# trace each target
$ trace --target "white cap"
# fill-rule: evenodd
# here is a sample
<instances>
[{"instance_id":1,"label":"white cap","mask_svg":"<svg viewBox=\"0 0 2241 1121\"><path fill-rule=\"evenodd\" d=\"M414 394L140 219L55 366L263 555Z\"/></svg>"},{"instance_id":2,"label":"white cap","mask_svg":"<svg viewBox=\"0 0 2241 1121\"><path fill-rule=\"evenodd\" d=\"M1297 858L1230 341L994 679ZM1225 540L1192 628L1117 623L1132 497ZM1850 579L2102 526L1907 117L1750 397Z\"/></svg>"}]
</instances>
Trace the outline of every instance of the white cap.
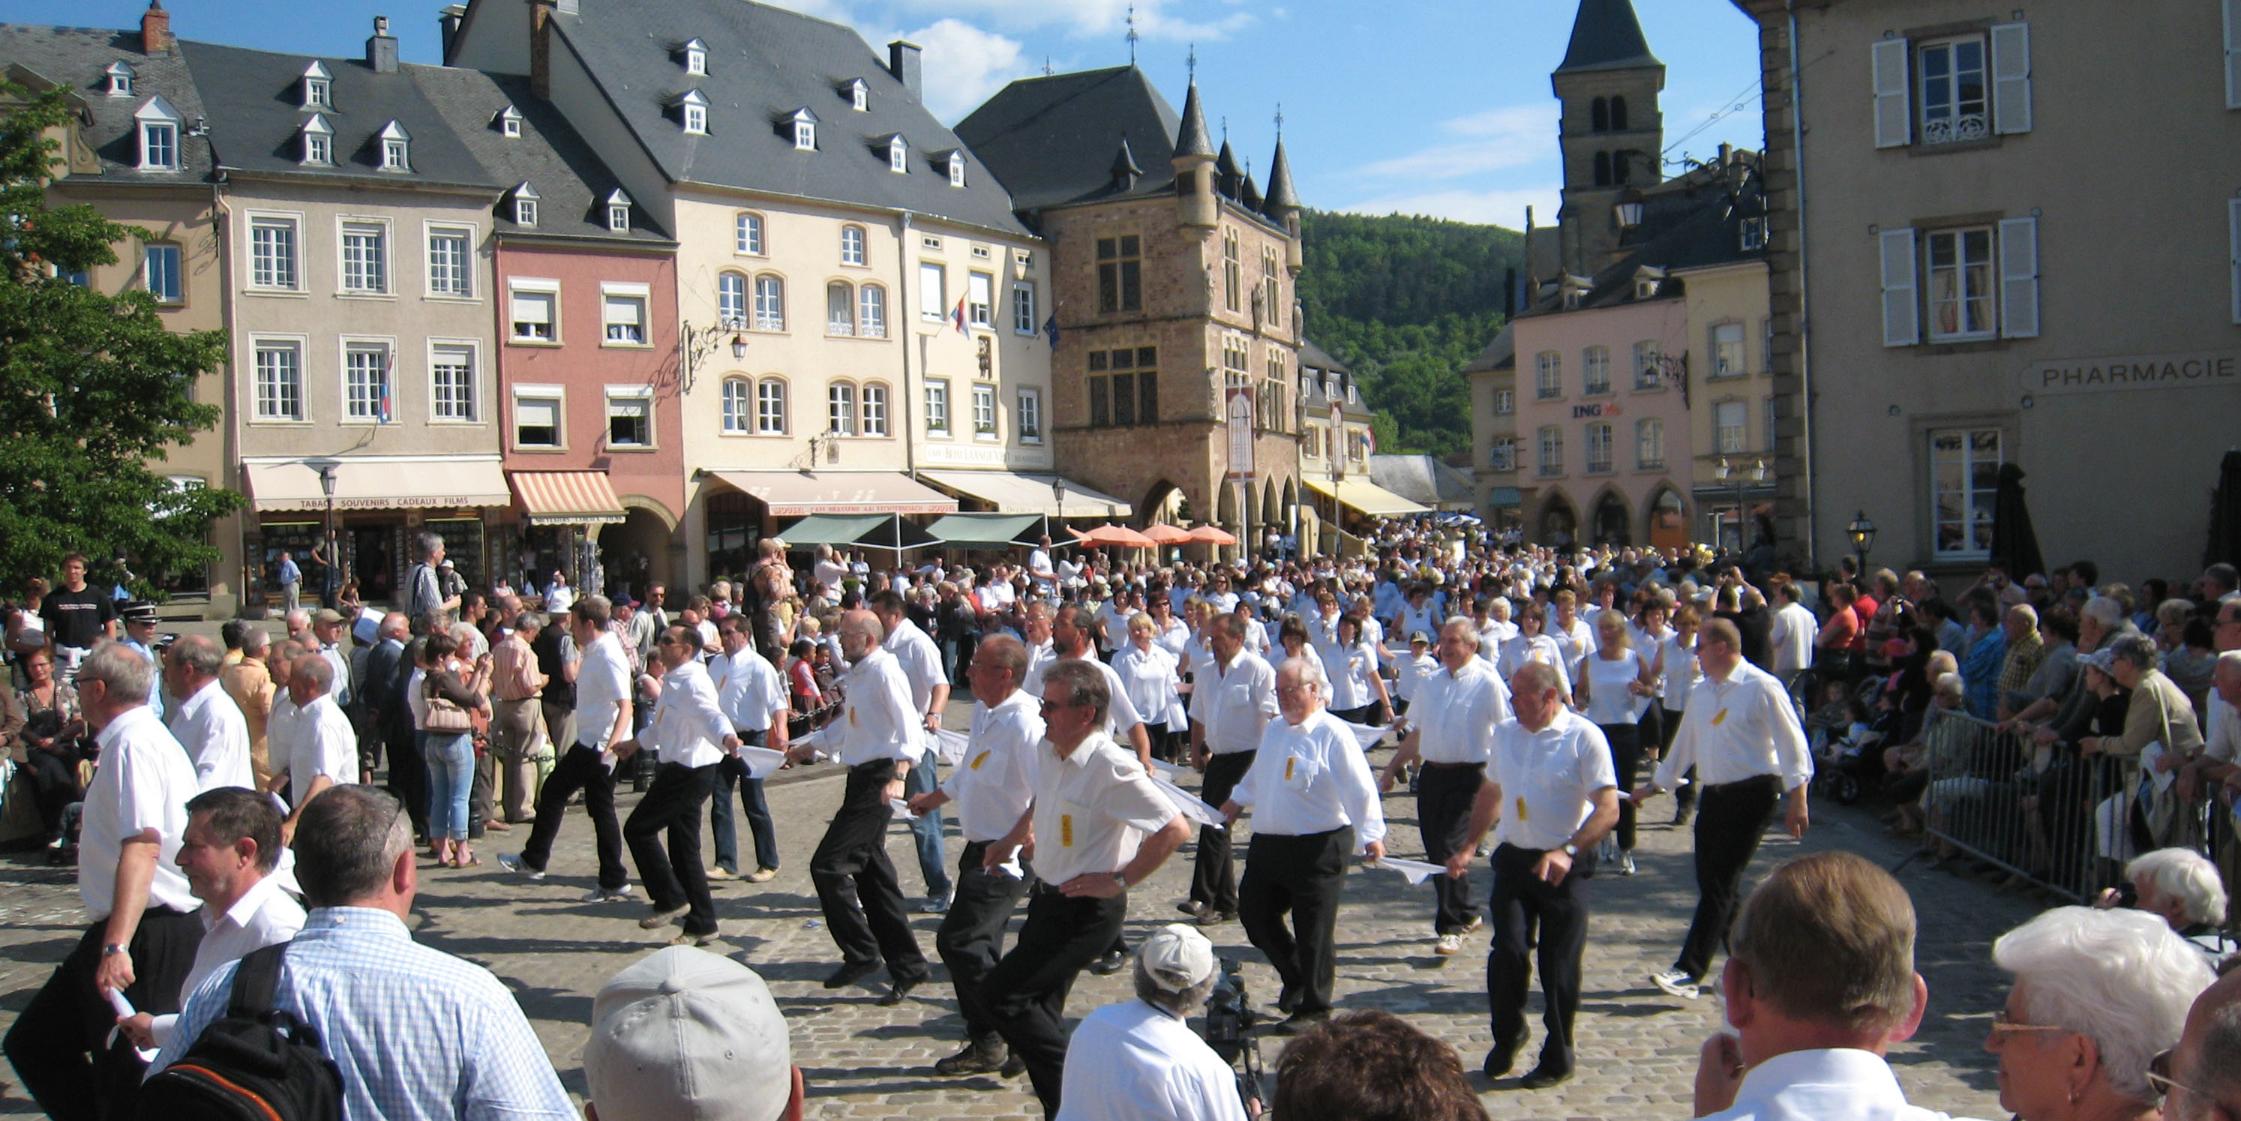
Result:
<instances>
[{"instance_id":1,"label":"white cap","mask_svg":"<svg viewBox=\"0 0 2241 1121\"><path fill-rule=\"evenodd\" d=\"M680 945L662 949L622 969L595 996L591 1035L583 1050L583 1062L590 1098L605 1121L772 1121L783 1113L791 1097L792 1067L789 1031L764 981L745 965L700 949Z\"/></svg>"},{"instance_id":2,"label":"white cap","mask_svg":"<svg viewBox=\"0 0 2241 1121\"><path fill-rule=\"evenodd\" d=\"M1179 992L1205 982L1214 975L1216 964L1212 943L1195 928L1172 922L1164 926L1142 944L1139 957L1146 971L1164 992Z\"/></svg>"}]
</instances>

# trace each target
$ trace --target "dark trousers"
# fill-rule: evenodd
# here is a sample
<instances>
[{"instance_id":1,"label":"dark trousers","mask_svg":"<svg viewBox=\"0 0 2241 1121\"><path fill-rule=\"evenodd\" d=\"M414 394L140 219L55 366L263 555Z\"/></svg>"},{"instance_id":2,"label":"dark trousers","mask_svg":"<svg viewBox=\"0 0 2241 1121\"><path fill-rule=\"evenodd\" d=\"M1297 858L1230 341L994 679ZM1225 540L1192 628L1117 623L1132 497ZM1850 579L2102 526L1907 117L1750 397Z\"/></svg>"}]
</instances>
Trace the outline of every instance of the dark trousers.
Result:
<instances>
[{"instance_id":1,"label":"dark trousers","mask_svg":"<svg viewBox=\"0 0 2241 1121\"><path fill-rule=\"evenodd\" d=\"M763 780L748 777L747 765L733 754L720 764L711 806L716 866L734 874L740 871L737 837L731 798L736 788L748 824L755 850L756 868L776 870L779 866L779 854L774 823L766 802ZM760 747L766 743L767 732L742 730L739 734L746 745Z\"/></svg>"},{"instance_id":2,"label":"dark trousers","mask_svg":"<svg viewBox=\"0 0 2241 1121\"><path fill-rule=\"evenodd\" d=\"M1771 775L1704 788L1695 822L1694 862L1700 897L1675 968L1694 980L1704 978L1715 950L1725 947L1730 922L1737 905L1741 879L1758 846L1780 796L1779 781Z\"/></svg>"},{"instance_id":3,"label":"dark trousers","mask_svg":"<svg viewBox=\"0 0 2241 1121\"><path fill-rule=\"evenodd\" d=\"M1267 956L1283 982L1278 1004L1286 1012L1317 1014L1330 1010L1335 968L1335 925L1345 870L1345 861L1354 835L1351 826L1327 832L1296 836L1254 834L1241 887L1239 916L1250 942ZM1288 930L1284 920L1287 911L1293 920Z\"/></svg>"},{"instance_id":4,"label":"dark trousers","mask_svg":"<svg viewBox=\"0 0 2241 1121\"><path fill-rule=\"evenodd\" d=\"M1528 933L1537 924L1538 969L1545 1000L1544 1024L1546 1029L1539 1065L1551 1071L1568 1072L1574 1068L1573 1027L1581 995L1581 968L1589 915L1586 880L1593 869L1593 856L1584 852L1564 881L1551 886L1532 873L1543 852L1505 844L1497 847L1492 860L1494 880L1489 903L1493 933L1487 968L1493 1041L1497 1051L1515 1050L1523 1041L1526 1029L1524 1012L1529 986Z\"/></svg>"},{"instance_id":5,"label":"dark trousers","mask_svg":"<svg viewBox=\"0 0 2241 1121\"><path fill-rule=\"evenodd\" d=\"M27 751L24 769L29 779L42 826L44 839L52 839L61 833L65 809L72 803L80 800L81 794L74 762L66 756L43 750L33 749Z\"/></svg>"},{"instance_id":6,"label":"dark trousers","mask_svg":"<svg viewBox=\"0 0 2241 1121\"><path fill-rule=\"evenodd\" d=\"M1215 911L1234 914L1239 907L1230 832L1227 826L1201 826L1189 898ZM1201 796L1210 806L1220 807L1249 768L1257 752L1249 751L1210 755L1203 775Z\"/></svg>"},{"instance_id":7,"label":"dark trousers","mask_svg":"<svg viewBox=\"0 0 2241 1121\"><path fill-rule=\"evenodd\" d=\"M1685 714L1685 710L1667 708L1660 702L1656 707L1661 714L1660 743L1661 753L1670 750ZM1689 780L1675 792L1677 810L1684 812L1693 809L1697 803L1699 793L1694 779L1695 769L1692 765L1682 777Z\"/></svg>"},{"instance_id":8,"label":"dark trousers","mask_svg":"<svg viewBox=\"0 0 2241 1121\"><path fill-rule=\"evenodd\" d=\"M1628 792L1634 790L1643 755L1640 729L1634 724L1598 725L1606 737L1619 791ZM1614 835L1620 850L1632 852L1636 842L1636 807L1632 799L1621 797L1619 808L1619 818Z\"/></svg>"},{"instance_id":9,"label":"dark trousers","mask_svg":"<svg viewBox=\"0 0 2241 1121\"><path fill-rule=\"evenodd\" d=\"M982 861L990 841L967 842L958 864L955 895L936 936L937 951L948 972L956 992L969 1039L980 1041L996 1033L982 985L985 977L999 961L1004 930L1031 880L983 870Z\"/></svg>"},{"instance_id":10,"label":"dark trousers","mask_svg":"<svg viewBox=\"0 0 2241 1121\"><path fill-rule=\"evenodd\" d=\"M682 928L688 934L713 934L717 929L714 906L701 856L702 807L716 786L719 763L691 769L679 763L659 763L653 783L624 826L623 834L655 910L667 910L681 905L690 906ZM667 831L667 851L665 856L661 834Z\"/></svg>"},{"instance_id":11,"label":"dark trousers","mask_svg":"<svg viewBox=\"0 0 2241 1121\"><path fill-rule=\"evenodd\" d=\"M533 869L544 870L570 797L580 789L584 795L584 808L594 825L598 857L598 886L617 891L629 882L623 859L623 839L614 804L614 775L601 760L599 748L578 743L563 755L540 791L532 833L522 852L522 860Z\"/></svg>"},{"instance_id":12,"label":"dark trousers","mask_svg":"<svg viewBox=\"0 0 2241 1121\"><path fill-rule=\"evenodd\" d=\"M1105 952L1117 937L1127 914L1127 895L1106 899L1065 896L1048 884L1038 884L1030 898L1026 920L1012 949L981 979L980 990L988 996L985 1008L996 1031L1004 1038L1013 1056L1023 1061L1047 1118L1057 1114L1068 1037L1062 1011L1071 986L1082 969Z\"/></svg>"},{"instance_id":13,"label":"dark trousers","mask_svg":"<svg viewBox=\"0 0 2241 1121\"><path fill-rule=\"evenodd\" d=\"M1478 791L1483 782L1483 765L1425 763L1419 775L1418 794L1420 829L1428 863L1443 864L1468 842L1470 813ZM1476 916L1476 907L1469 895L1468 875L1451 877L1442 872L1430 878L1436 893L1435 934L1462 933Z\"/></svg>"},{"instance_id":14,"label":"dark trousers","mask_svg":"<svg viewBox=\"0 0 2241 1121\"><path fill-rule=\"evenodd\" d=\"M428 781L424 753L421 748L420 734L413 729L409 719L392 722L386 741L388 760L387 788L405 807L417 837L427 837Z\"/></svg>"},{"instance_id":15,"label":"dark trousers","mask_svg":"<svg viewBox=\"0 0 2241 1121\"><path fill-rule=\"evenodd\" d=\"M892 760L879 760L849 769L843 800L813 857L810 869L828 929L847 964L885 960L894 980L923 978L928 970L910 927L894 869L884 849L885 832L892 815L885 791L896 767Z\"/></svg>"},{"instance_id":16,"label":"dark trousers","mask_svg":"<svg viewBox=\"0 0 2241 1121\"><path fill-rule=\"evenodd\" d=\"M117 1017L94 984L107 924L93 924L16 1019L1 1044L25 1091L54 1121L128 1121L133 1118L144 1067L128 1041L107 1042ZM180 1009L180 988L191 968L203 931L195 914L151 907L144 914L129 945L136 980L123 991L136 1010L159 1015Z\"/></svg>"}]
</instances>

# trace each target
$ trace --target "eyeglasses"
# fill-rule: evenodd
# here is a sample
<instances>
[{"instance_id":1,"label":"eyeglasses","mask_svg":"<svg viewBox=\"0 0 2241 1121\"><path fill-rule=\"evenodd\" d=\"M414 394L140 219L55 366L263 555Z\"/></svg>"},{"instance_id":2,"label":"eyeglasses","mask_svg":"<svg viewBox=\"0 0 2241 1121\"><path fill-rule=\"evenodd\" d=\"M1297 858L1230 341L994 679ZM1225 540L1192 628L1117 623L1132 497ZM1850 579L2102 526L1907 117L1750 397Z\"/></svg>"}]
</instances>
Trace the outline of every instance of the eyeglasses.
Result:
<instances>
[{"instance_id":1,"label":"eyeglasses","mask_svg":"<svg viewBox=\"0 0 2241 1121\"><path fill-rule=\"evenodd\" d=\"M2192 1087L2176 1082L2169 1073L2173 1060L2175 1049L2166 1049L2153 1056L2144 1075L2151 1088L2161 1097L2168 1096L2173 1089L2183 1090L2199 1098L2208 1098L2206 1094Z\"/></svg>"},{"instance_id":2,"label":"eyeglasses","mask_svg":"<svg viewBox=\"0 0 2241 1121\"><path fill-rule=\"evenodd\" d=\"M1040 711L1046 715L1055 710L1071 708L1086 707L1085 704L1074 702L1055 702L1043 699L1040 703Z\"/></svg>"},{"instance_id":3,"label":"eyeglasses","mask_svg":"<svg viewBox=\"0 0 2241 1121\"><path fill-rule=\"evenodd\" d=\"M2050 1033L2075 1034L2074 1030L2057 1025L2026 1024L1996 1018L1992 1021L1990 1033L1994 1039L2003 1039L2007 1035L2019 1033Z\"/></svg>"}]
</instances>

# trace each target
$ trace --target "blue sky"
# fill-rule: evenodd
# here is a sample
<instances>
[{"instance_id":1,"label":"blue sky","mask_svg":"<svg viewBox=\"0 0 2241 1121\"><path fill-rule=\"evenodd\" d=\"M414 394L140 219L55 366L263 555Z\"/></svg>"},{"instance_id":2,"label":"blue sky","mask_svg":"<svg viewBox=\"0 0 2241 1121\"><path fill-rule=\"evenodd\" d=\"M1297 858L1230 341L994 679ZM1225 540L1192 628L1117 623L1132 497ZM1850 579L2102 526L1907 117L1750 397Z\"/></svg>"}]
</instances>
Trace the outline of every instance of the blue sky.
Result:
<instances>
[{"instance_id":1,"label":"blue sky","mask_svg":"<svg viewBox=\"0 0 2241 1121\"><path fill-rule=\"evenodd\" d=\"M1421 213L1519 228L1528 203L1543 224L1553 219L1559 174L1555 140L1557 114L1547 75L1563 55L1577 3L1569 0L1134 0L1138 62L1178 108L1186 82L1186 56L1195 45L1201 89L1212 124L1226 119L1235 150L1264 178L1279 103L1299 193L1310 207L1371 213ZM951 123L1014 77L1126 63L1129 0L787 0L783 5L852 25L877 49L899 34L923 45L929 105ZM1761 145L1755 29L1729 0L1634 0L1651 47L1668 67L1663 100L1668 160L1710 156L1721 142L1755 148ZM407 6L386 0L169 0L176 35L249 47L335 56L359 54L375 13L390 15L407 61L438 62L434 1ZM135 27L145 0L72 0L68 21L92 26ZM55 22L62 7L53 0L0 0L0 22ZM649 3L661 0L581 0L590 3Z\"/></svg>"}]
</instances>

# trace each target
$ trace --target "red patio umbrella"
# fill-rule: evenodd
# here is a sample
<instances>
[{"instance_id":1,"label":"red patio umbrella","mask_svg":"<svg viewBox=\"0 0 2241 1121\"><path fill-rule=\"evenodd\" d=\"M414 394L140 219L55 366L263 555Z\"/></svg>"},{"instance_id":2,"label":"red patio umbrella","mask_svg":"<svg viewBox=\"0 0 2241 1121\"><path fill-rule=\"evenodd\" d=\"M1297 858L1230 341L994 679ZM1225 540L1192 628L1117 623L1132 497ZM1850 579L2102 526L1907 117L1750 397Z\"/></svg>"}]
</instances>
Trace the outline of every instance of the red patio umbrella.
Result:
<instances>
[{"instance_id":1,"label":"red patio umbrella","mask_svg":"<svg viewBox=\"0 0 2241 1121\"><path fill-rule=\"evenodd\" d=\"M1188 536L1190 541L1221 546L1230 546L1236 544L1236 538L1231 534L1210 524L1203 524L1190 530Z\"/></svg>"},{"instance_id":2,"label":"red patio umbrella","mask_svg":"<svg viewBox=\"0 0 2241 1121\"><path fill-rule=\"evenodd\" d=\"M1109 524L1096 527L1081 535L1083 545L1130 548L1149 548L1154 546L1154 542L1143 534L1123 526Z\"/></svg>"},{"instance_id":3,"label":"red patio umbrella","mask_svg":"<svg viewBox=\"0 0 2241 1121\"><path fill-rule=\"evenodd\" d=\"M1142 531L1143 537L1159 545L1165 545L1186 543L1194 540L1189 532L1179 527L1163 523L1155 523Z\"/></svg>"}]
</instances>

